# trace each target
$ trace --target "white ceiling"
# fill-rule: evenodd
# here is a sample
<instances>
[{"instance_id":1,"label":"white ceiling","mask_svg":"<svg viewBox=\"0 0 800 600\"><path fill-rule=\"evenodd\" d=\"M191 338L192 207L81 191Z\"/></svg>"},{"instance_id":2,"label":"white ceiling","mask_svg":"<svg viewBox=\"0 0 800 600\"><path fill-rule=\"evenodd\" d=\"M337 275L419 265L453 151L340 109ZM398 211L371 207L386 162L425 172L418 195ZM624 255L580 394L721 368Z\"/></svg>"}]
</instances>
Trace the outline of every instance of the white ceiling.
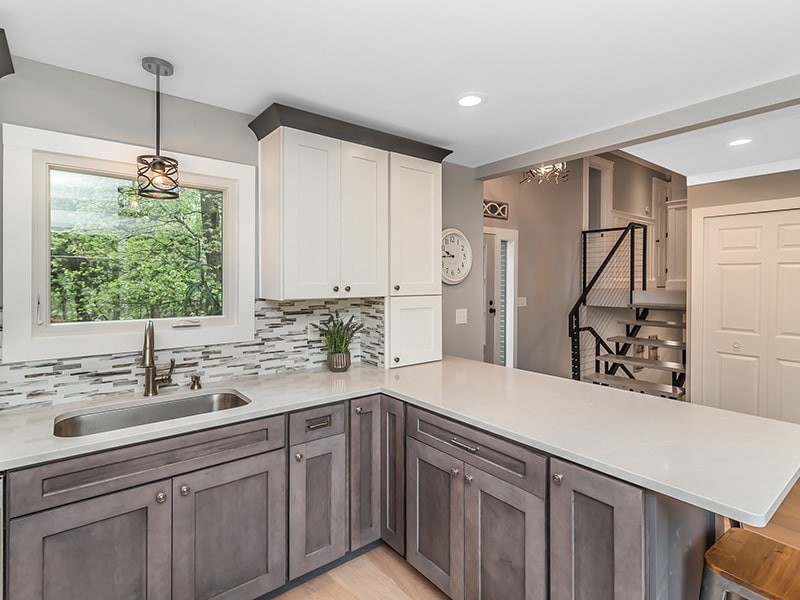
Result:
<instances>
[{"instance_id":1,"label":"white ceiling","mask_svg":"<svg viewBox=\"0 0 800 600\"><path fill-rule=\"evenodd\" d=\"M688 185L693 185L777 172L800 169L800 154L797 141L800 137L800 106L794 106L654 141L624 148L630 153L679 173L686 174ZM741 139L751 139L751 143L732 147L728 143Z\"/></svg>"},{"instance_id":2,"label":"white ceiling","mask_svg":"<svg viewBox=\"0 0 800 600\"><path fill-rule=\"evenodd\" d=\"M0 27L6 28L12 54L151 89L154 81L139 67L142 56L158 55L175 63L176 74L163 82L163 92L254 115L276 101L452 148L452 162L476 166L793 75L798 73L800 1L773 0L768 6L729 0L671 0L667 2L574 0L548 3L525 0L227 0L140 0L135 3L104 0L11 0L0 4ZM485 105L467 110L456 105L458 95L474 91L489 97Z\"/></svg>"}]
</instances>

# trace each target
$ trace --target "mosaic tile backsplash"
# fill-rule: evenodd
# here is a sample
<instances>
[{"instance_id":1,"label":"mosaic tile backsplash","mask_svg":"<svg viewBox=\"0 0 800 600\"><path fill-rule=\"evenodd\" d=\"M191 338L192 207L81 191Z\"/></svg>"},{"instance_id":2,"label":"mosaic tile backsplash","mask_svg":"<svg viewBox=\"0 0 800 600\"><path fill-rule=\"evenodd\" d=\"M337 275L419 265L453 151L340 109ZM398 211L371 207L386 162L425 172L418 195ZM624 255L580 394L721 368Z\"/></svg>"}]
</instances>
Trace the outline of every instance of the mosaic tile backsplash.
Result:
<instances>
[{"instance_id":1,"label":"mosaic tile backsplash","mask_svg":"<svg viewBox=\"0 0 800 600\"><path fill-rule=\"evenodd\" d=\"M253 340L239 343L191 347L170 350L160 349L156 338L156 358L159 365L168 363L171 357L177 362L172 386L185 386L193 373L199 373L206 382L303 369L324 364L327 353L318 332L310 323L319 323L327 312L338 310L343 315L353 314L365 324L365 329L355 337L350 348L353 361L382 367L384 363L384 298L362 298L358 299L281 302L257 300L255 304L255 335ZM0 410L43 404L65 403L96 396L141 393L143 389L143 370L140 366L141 352L18 363L0 364Z\"/></svg>"}]
</instances>

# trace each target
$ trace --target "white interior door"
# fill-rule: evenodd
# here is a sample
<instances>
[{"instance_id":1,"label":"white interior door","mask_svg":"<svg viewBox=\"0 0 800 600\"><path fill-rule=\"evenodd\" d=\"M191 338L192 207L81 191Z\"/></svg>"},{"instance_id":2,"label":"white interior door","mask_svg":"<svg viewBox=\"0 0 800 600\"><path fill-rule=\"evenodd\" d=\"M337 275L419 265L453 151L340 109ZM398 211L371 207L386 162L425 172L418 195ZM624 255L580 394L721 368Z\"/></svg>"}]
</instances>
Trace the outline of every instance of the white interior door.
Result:
<instances>
[{"instance_id":1,"label":"white interior door","mask_svg":"<svg viewBox=\"0 0 800 600\"><path fill-rule=\"evenodd\" d=\"M652 200L654 224L652 232L653 238L652 248L654 252L654 272L652 276L655 280L656 287L665 287L667 274L667 215L668 183L658 178L653 178L652 191Z\"/></svg>"},{"instance_id":2,"label":"white interior door","mask_svg":"<svg viewBox=\"0 0 800 600\"><path fill-rule=\"evenodd\" d=\"M800 423L800 327L800 315L796 300L800 292L800 209L716 217L705 219L703 272L702 347L702 400L705 404L752 414Z\"/></svg>"},{"instance_id":3,"label":"white interior door","mask_svg":"<svg viewBox=\"0 0 800 600\"><path fill-rule=\"evenodd\" d=\"M484 308L485 329L484 361L510 367L516 366L517 292L518 270L517 262L518 232L515 230L486 227L484 231Z\"/></svg>"}]
</instances>

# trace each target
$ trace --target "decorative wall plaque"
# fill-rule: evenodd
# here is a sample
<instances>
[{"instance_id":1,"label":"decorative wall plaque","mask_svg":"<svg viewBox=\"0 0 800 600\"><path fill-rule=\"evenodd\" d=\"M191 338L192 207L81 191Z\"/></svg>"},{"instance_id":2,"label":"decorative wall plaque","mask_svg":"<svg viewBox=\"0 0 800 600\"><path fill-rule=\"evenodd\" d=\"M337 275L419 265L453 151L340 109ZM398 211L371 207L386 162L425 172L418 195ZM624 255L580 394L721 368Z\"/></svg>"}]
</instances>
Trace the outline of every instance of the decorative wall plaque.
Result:
<instances>
[{"instance_id":1,"label":"decorative wall plaque","mask_svg":"<svg viewBox=\"0 0 800 600\"><path fill-rule=\"evenodd\" d=\"M507 203L495 201L485 200L483 202L483 216L485 217L506 220L508 219L508 212L509 208Z\"/></svg>"}]
</instances>

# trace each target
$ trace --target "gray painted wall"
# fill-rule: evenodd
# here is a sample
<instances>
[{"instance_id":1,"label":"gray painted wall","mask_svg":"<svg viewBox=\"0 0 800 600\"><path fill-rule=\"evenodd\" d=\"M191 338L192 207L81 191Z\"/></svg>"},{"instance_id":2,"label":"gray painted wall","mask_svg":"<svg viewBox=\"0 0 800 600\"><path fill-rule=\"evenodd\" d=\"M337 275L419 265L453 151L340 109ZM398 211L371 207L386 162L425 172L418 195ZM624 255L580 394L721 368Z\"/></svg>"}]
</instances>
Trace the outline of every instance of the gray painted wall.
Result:
<instances>
[{"instance_id":1,"label":"gray painted wall","mask_svg":"<svg viewBox=\"0 0 800 600\"><path fill-rule=\"evenodd\" d=\"M708 206L723 205L800 196L800 170L744 178L721 182L692 186L688 188L688 201L687 205L689 210Z\"/></svg>"},{"instance_id":2,"label":"gray painted wall","mask_svg":"<svg viewBox=\"0 0 800 600\"><path fill-rule=\"evenodd\" d=\"M568 313L580 293L580 234L582 227L582 160L568 163L570 174L568 182L557 185L553 182L520 184L521 174L516 174L484 182L484 198L509 203L509 221L484 218L484 226L517 229L519 233L519 296L527 298L527 306L518 308L518 368L565 377L570 377L570 350L567 326Z\"/></svg>"},{"instance_id":3,"label":"gray painted wall","mask_svg":"<svg viewBox=\"0 0 800 600\"><path fill-rule=\"evenodd\" d=\"M471 272L463 282L454 286L443 284L442 296L443 316L443 353L482 361L483 352L484 330L483 301L483 265L482 254L483 232L482 213L483 183L474 179L474 169L450 163L443 163L442 175L443 183L443 212L442 216L443 228L452 227L460 229L469 239L473 254L473 266ZM466 324L455 325L455 310L466 307L468 319Z\"/></svg>"},{"instance_id":4,"label":"gray painted wall","mask_svg":"<svg viewBox=\"0 0 800 600\"><path fill-rule=\"evenodd\" d=\"M614 162L613 189L613 209L619 211L645 218L652 218L652 181L654 177L667 181L667 177L662 173L633 162L614 154L601 154L600 157Z\"/></svg>"}]
</instances>

